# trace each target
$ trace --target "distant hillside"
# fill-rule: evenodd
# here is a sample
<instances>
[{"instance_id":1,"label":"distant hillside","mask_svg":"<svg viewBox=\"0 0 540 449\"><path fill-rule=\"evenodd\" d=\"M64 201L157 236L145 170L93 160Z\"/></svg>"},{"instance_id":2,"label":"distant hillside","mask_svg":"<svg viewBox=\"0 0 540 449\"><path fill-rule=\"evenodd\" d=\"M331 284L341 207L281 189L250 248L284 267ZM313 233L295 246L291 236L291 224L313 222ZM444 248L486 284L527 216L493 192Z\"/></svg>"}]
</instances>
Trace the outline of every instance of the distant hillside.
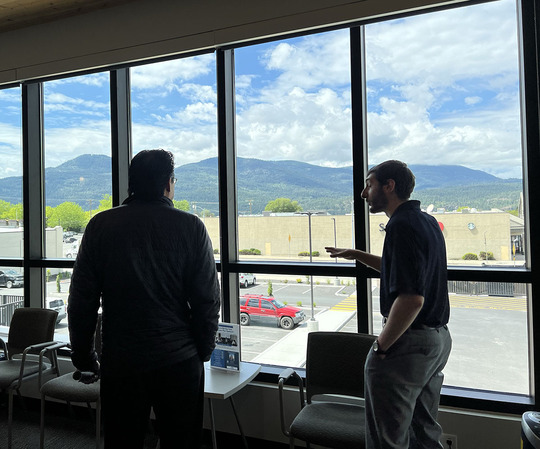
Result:
<instances>
[{"instance_id":1,"label":"distant hillside","mask_svg":"<svg viewBox=\"0 0 540 449\"><path fill-rule=\"evenodd\" d=\"M237 158L238 184L238 209L241 214L260 214L270 199L285 197L298 201L304 210L314 209L327 211L332 214L350 213L352 194L352 168L327 168L295 161L266 161L255 159ZM486 210L493 208L517 209L522 184L520 180L504 180L480 171L452 165L437 166L411 165L417 183L413 197L422 201L424 205L432 204L451 210L465 206ZM48 206L55 206L65 201L77 202L86 210L97 207L104 194L111 193L111 158L103 155L83 155L55 167L46 169L46 200ZM183 165L176 168L177 183L175 197L179 200L186 199L199 210L207 209L217 215L218 209L218 172L217 158L210 158L197 163ZM0 178L0 198L13 203L22 202L22 177Z\"/></svg>"}]
</instances>

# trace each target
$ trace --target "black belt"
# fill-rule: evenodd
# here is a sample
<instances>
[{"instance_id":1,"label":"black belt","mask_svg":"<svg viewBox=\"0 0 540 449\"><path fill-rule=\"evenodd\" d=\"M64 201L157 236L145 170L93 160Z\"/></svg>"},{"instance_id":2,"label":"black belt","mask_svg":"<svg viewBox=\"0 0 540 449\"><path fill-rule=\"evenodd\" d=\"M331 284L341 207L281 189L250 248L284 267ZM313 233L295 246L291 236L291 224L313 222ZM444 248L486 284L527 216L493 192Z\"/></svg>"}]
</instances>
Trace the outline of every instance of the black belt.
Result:
<instances>
[{"instance_id":1,"label":"black belt","mask_svg":"<svg viewBox=\"0 0 540 449\"><path fill-rule=\"evenodd\" d=\"M430 326L423 324L417 323L413 323L410 327L410 329L417 330L437 330L442 328L447 329L447 325L431 326ZM383 316L382 324L383 328L388 319L388 317Z\"/></svg>"},{"instance_id":2,"label":"black belt","mask_svg":"<svg viewBox=\"0 0 540 449\"><path fill-rule=\"evenodd\" d=\"M413 323L410 327L411 329L416 330L437 330L442 328L447 329L447 327L446 325L434 326L430 326L422 324L417 323Z\"/></svg>"}]
</instances>

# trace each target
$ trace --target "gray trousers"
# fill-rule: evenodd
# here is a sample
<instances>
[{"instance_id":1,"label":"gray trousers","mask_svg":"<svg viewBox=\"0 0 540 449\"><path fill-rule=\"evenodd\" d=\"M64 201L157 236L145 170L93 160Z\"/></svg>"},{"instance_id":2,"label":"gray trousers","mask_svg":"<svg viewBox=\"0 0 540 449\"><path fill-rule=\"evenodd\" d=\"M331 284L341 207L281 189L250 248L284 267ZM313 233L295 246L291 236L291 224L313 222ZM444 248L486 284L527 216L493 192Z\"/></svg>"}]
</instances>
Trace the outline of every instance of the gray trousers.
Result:
<instances>
[{"instance_id":1,"label":"gray trousers","mask_svg":"<svg viewBox=\"0 0 540 449\"><path fill-rule=\"evenodd\" d=\"M437 421L437 415L443 378L442 370L446 364L451 350L452 340L448 330L446 326L437 329L407 330L389 350L385 356L377 355L371 350L366 361L365 370L366 438L366 449L405 449L414 448L429 449L442 448L439 441L442 430Z\"/></svg>"}]
</instances>

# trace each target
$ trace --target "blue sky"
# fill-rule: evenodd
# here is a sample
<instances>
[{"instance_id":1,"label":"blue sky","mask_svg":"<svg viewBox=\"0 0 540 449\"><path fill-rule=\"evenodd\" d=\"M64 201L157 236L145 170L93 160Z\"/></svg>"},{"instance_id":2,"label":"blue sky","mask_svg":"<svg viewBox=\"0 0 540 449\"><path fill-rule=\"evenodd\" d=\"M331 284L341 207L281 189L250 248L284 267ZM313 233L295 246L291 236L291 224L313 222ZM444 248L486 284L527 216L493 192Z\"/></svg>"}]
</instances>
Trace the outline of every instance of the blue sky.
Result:
<instances>
[{"instance_id":1,"label":"blue sky","mask_svg":"<svg viewBox=\"0 0 540 449\"><path fill-rule=\"evenodd\" d=\"M459 164L503 177L521 177L521 156L516 13L514 0L493 2L366 26L369 164L397 157L411 164ZM348 29L241 48L235 50L237 110L237 151L239 156L273 160L292 159L320 165L337 167L351 165L350 75ZM160 147L174 151L178 165L217 156L215 55L207 55L135 67L131 71L134 151ZM109 93L107 72L45 83L45 153L47 166L55 166L83 153L110 154ZM0 168L0 177L19 175L22 167L20 152L20 89L0 90L0 154L4 163Z\"/></svg>"}]
</instances>

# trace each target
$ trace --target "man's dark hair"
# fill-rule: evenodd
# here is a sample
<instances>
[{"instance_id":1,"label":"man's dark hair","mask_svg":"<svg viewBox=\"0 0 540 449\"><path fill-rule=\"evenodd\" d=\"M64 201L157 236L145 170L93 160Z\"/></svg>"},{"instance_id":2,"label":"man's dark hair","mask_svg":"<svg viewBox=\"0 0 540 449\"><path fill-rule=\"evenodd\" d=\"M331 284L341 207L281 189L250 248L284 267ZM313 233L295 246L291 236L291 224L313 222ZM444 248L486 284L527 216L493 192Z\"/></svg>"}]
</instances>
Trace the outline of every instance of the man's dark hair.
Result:
<instances>
[{"instance_id":1,"label":"man's dark hair","mask_svg":"<svg viewBox=\"0 0 540 449\"><path fill-rule=\"evenodd\" d=\"M169 180L174 177L174 157L171 152L161 149L156 149L152 150L144 150L140 152L132 159L129 170L129 185L128 192L130 196L135 195L142 198L149 199L160 198L163 194Z\"/></svg>"},{"instance_id":2,"label":"man's dark hair","mask_svg":"<svg viewBox=\"0 0 540 449\"><path fill-rule=\"evenodd\" d=\"M400 200L408 200L415 186L415 176L405 163L397 160L388 160L369 169L367 175L374 174L380 185L386 185L389 179L393 179L395 183L395 192Z\"/></svg>"}]
</instances>

